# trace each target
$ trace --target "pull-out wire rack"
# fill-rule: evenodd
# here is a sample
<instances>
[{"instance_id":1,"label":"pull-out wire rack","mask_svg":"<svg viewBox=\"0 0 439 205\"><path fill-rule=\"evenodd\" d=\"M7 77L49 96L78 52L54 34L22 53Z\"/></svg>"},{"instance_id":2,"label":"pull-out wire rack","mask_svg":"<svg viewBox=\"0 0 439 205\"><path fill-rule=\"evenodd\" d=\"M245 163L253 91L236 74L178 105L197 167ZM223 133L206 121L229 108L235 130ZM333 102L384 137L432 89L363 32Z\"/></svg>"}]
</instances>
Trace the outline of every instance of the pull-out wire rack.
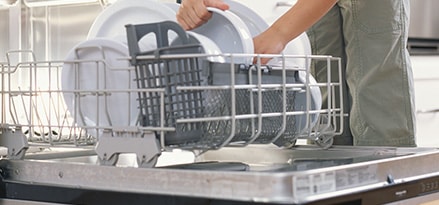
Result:
<instances>
[{"instance_id":1,"label":"pull-out wire rack","mask_svg":"<svg viewBox=\"0 0 439 205\"><path fill-rule=\"evenodd\" d=\"M39 61L33 58L15 63L9 60L9 55L20 53L29 53L32 57L32 51L8 51L8 62L1 63L1 145L8 148L8 157L21 160L32 147L80 147L96 153L102 165L115 165L120 153L136 153L138 166L153 167L162 152L178 148L198 152L220 149L224 147L244 147L250 144L274 144L281 148L293 148L298 139L306 139L325 149L332 145L333 137L341 133L343 124L343 109L334 93L341 92L341 75L336 81L330 77L332 72L340 72L340 57L304 55L207 54L203 53L202 45L163 46L154 51L142 52L123 57L117 60L128 62L126 67L113 67L104 56L98 59L78 59L67 61ZM137 87L126 86L122 89L113 89L110 85L118 82L102 81L99 72L103 75L112 72L120 72L132 77ZM310 65L317 61L327 62L327 77L324 81L314 79L310 71ZM85 71L95 73L96 82L83 82L80 73ZM128 99L127 105L112 109L111 103L121 98ZM270 66L260 64L260 58L271 58L279 63ZM245 64L240 59L257 59L257 64ZM71 68L72 75L67 78L62 73ZM94 85L84 89L79 82ZM71 85L68 89L64 86L67 79ZM104 52L105 47L97 47L98 52ZM323 91L328 98L321 101ZM218 63L209 59L222 59ZM286 62L296 62L293 66ZM131 25L134 30L139 27Z\"/></svg>"}]
</instances>

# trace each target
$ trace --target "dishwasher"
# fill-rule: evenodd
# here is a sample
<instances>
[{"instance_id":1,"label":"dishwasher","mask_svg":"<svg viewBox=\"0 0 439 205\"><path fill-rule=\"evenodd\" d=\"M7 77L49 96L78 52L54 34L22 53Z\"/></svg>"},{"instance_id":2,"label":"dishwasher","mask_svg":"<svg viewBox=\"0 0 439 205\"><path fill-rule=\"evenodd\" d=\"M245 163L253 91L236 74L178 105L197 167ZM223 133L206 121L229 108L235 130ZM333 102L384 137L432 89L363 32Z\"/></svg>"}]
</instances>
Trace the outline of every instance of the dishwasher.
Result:
<instances>
[{"instance_id":1,"label":"dishwasher","mask_svg":"<svg viewBox=\"0 0 439 205\"><path fill-rule=\"evenodd\" d=\"M168 21L146 24L129 24L125 26L128 45L125 52L117 57L106 55L103 47L84 44L69 54L72 58L66 59L64 54L77 42L83 40L84 33L99 11L105 8L108 2L91 0L74 2L49 0L45 1L25 0L1 2L0 13L6 20L1 25L8 33L0 39L5 60L0 62L1 105L0 144L3 152L0 162L0 203L5 204L331 204L407 204L436 202L439 197L439 153L437 148L361 147L332 145L333 139L342 132L345 113L334 101L341 99L341 77L320 82L313 80L309 66L288 66L283 63L272 66L240 63L239 59L269 57L285 62L289 60L300 60L308 65L314 62L327 63L328 76L340 69L341 58L331 56L299 55L260 55L241 53L205 54L199 44L190 43L186 32L174 22ZM189 153L194 157L190 161L161 164L159 159L168 153L177 159L179 153ZM140 52L142 36L155 33L158 48ZM182 43L172 46L164 32L169 30L175 31ZM87 25L73 30L62 27L67 18ZM325 90L329 100L318 103L314 94L318 90ZM93 52L93 58L83 59L78 57L87 52ZM120 79L131 79L118 88ZM114 79L100 77L114 74Z\"/></svg>"}]
</instances>

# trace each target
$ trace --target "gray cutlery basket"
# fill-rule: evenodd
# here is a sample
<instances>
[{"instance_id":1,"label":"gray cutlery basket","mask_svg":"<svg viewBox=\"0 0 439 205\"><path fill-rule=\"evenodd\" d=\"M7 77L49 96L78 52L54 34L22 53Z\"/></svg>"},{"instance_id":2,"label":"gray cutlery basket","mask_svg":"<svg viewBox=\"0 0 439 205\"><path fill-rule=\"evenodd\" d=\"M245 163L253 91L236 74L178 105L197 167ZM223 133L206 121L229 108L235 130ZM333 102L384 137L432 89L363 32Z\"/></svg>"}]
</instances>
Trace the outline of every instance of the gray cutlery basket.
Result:
<instances>
[{"instance_id":1,"label":"gray cutlery basket","mask_svg":"<svg viewBox=\"0 0 439 205\"><path fill-rule=\"evenodd\" d=\"M298 76L297 71L282 72L282 70L273 70L269 67L257 68L262 70L261 81L258 82L257 69L252 65L210 62L204 54L202 45L196 44L190 44L186 32L177 24L173 22L161 22L152 24L126 25L129 51L131 58L131 64L135 67L137 84L139 88L164 88L164 115L161 115L161 98L159 92L138 92L138 98L140 113L140 126L160 127L160 121L164 118L165 126L176 128L173 132L168 131L165 135L165 146L195 149L213 149L233 144L244 144L253 143L264 144L273 142L280 146L295 142L298 132L296 123L300 115L285 115L285 112L290 112L298 109L295 105L295 98L300 89L292 89L258 88L258 84L293 84L297 82ZM154 32L157 40L157 49L145 52L140 52L138 42L143 36ZM170 30L175 32L182 41L184 45L170 46L167 35ZM199 119L189 122L176 122L180 119ZM282 82L282 73L286 73L286 82ZM272 116L262 116L268 113L276 113ZM286 106L284 106L284 90L286 98Z\"/></svg>"}]
</instances>

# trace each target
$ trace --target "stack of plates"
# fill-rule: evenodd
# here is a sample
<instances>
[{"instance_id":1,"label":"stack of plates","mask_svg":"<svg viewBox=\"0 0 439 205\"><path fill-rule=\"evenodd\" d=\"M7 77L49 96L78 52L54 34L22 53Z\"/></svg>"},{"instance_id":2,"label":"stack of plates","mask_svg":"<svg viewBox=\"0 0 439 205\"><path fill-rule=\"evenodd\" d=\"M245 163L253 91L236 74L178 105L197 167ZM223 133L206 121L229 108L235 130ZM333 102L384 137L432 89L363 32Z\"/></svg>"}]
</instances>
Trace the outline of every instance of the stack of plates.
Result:
<instances>
[{"instance_id":1,"label":"stack of plates","mask_svg":"<svg viewBox=\"0 0 439 205\"><path fill-rule=\"evenodd\" d=\"M119 0L105 8L95 20L90 29L86 40L75 46L66 57L66 61L97 59L103 61L108 66L92 69L87 69L88 64L82 63L76 64L67 64L63 67L62 80L63 90L70 91L63 94L70 113L81 114L76 117L78 125L87 126L130 126L135 125L138 116L136 94L113 94L109 96L92 96L77 98L73 95L72 90L97 90L108 89L127 90L136 88L134 71L129 69L129 64L127 60L128 53L125 24L138 24L155 23L165 21L176 21L176 14L180 4L159 2L155 0ZM213 8L208 8L213 14L211 19L206 23L190 32L189 35L194 42L201 43L207 54L236 53L250 54L254 52L252 37L256 36L268 28L269 24L253 10L246 6L233 0L223 0L230 5L230 10L224 11ZM310 55L309 41L305 35L301 35L284 49L284 54L301 54ZM151 50L156 49L155 35L146 35L139 43L141 50ZM313 102L311 109L321 109L321 96L320 89L316 86L312 86L311 93ZM234 58L235 63L252 64L252 57ZM211 57L210 61L225 62L228 60L220 57ZM169 42L178 43L177 35L170 34ZM304 62L293 62L294 66L305 67ZM299 100L295 103L303 103L302 107L306 107L306 100ZM310 83L315 83L314 78L308 74ZM302 73L301 79L305 84L306 79ZM312 119L315 124L317 118L317 113ZM130 107L122 112L121 107ZM104 106L96 106L104 103Z\"/></svg>"},{"instance_id":2,"label":"stack of plates","mask_svg":"<svg viewBox=\"0 0 439 205\"><path fill-rule=\"evenodd\" d=\"M136 93L122 92L111 92L111 93L96 95L97 91L119 90L121 91L135 88L137 86L133 80L136 73L128 71L129 65L128 61L118 60L128 55L128 50L127 45L110 38L94 38L80 43L73 48L68 54L64 63L61 76L63 93L64 100L68 109L72 116L80 126L89 126L89 134L96 136L98 130L94 127L105 127L112 126L117 127L135 125L137 118L137 108Z\"/></svg>"}]
</instances>

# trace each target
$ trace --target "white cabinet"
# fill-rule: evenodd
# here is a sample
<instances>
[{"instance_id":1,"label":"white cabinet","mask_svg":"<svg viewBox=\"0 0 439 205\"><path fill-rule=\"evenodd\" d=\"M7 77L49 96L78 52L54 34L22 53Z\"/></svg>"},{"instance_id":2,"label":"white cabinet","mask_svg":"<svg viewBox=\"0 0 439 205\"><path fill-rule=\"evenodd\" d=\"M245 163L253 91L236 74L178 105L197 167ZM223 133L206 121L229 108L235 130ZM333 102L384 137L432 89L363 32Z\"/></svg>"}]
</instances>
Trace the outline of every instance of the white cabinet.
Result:
<instances>
[{"instance_id":1,"label":"white cabinet","mask_svg":"<svg viewBox=\"0 0 439 205\"><path fill-rule=\"evenodd\" d=\"M417 126L417 140L418 146L427 147L439 147L439 75L439 56L411 56L414 77L415 95Z\"/></svg>"}]
</instances>

